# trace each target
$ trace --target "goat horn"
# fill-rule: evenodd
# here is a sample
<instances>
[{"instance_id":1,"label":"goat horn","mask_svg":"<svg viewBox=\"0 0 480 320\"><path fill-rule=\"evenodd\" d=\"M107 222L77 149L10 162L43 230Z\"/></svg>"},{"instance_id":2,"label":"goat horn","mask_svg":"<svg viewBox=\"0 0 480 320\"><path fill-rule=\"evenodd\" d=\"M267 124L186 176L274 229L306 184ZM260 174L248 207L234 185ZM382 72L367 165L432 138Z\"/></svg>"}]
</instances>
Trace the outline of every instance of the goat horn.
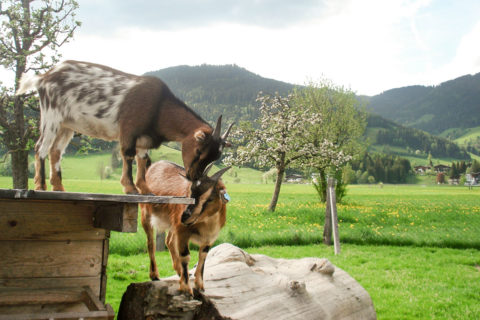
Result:
<instances>
[{"instance_id":1,"label":"goat horn","mask_svg":"<svg viewBox=\"0 0 480 320\"><path fill-rule=\"evenodd\" d=\"M217 172L212 176L209 178L215 181L218 181L223 174L231 168L231 166L227 166L229 167L226 167L222 169Z\"/></svg>"},{"instance_id":2,"label":"goat horn","mask_svg":"<svg viewBox=\"0 0 480 320\"><path fill-rule=\"evenodd\" d=\"M220 115L217 121L217 122L216 126L212 135L214 139L218 139L220 138L221 126L222 119L222 115Z\"/></svg>"},{"instance_id":3,"label":"goat horn","mask_svg":"<svg viewBox=\"0 0 480 320\"><path fill-rule=\"evenodd\" d=\"M205 169L203 173L204 176L207 176L208 173L213 166L214 164L214 162L213 162L209 164Z\"/></svg>"},{"instance_id":4,"label":"goat horn","mask_svg":"<svg viewBox=\"0 0 480 320\"><path fill-rule=\"evenodd\" d=\"M234 121L233 123L231 123L227 130L222 137L222 139L224 142L227 138L230 132L232 127L235 123Z\"/></svg>"}]
</instances>

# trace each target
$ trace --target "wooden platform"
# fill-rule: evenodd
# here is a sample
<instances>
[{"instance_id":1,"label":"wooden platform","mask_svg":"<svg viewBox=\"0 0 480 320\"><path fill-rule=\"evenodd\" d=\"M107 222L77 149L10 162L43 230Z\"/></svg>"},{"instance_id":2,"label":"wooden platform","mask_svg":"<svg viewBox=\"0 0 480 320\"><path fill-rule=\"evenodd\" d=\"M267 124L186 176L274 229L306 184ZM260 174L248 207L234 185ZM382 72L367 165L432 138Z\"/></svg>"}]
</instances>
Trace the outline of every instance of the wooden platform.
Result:
<instances>
[{"instance_id":1,"label":"wooden platform","mask_svg":"<svg viewBox=\"0 0 480 320\"><path fill-rule=\"evenodd\" d=\"M0 319L79 319L114 319L113 310L105 302L107 276L106 271L108 259L110 231L129 232L137 232L138 203L178 203L189 204L195 201L189 198L134 195L118 195L0 189Z\"/></svg>"}]
</instances>

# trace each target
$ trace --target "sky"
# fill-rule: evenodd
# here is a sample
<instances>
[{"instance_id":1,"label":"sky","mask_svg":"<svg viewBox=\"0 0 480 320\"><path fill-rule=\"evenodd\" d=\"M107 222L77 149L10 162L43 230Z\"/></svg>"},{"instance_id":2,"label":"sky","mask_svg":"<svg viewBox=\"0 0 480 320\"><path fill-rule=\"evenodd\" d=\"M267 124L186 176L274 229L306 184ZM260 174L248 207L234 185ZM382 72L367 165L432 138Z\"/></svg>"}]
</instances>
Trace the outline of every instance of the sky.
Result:
<instances>
[{"instance_id":1,"label":"sky","mask_svg":"<svg viewBox=\"0 0 480 320\"><path fill-rule=\"evenodd\" d=\"M83 23L72 41L61 48L62 58L94 62L139 75L146 72L179 65L221 64L235 64L261 76L296 84L328 79L359 94L375 95L389 89L412 85L436 85L463 75L480 73L480 1L476 0L239 0L138 0L134 1L116 0L78 0L77 19ZM0 80L7 84L13 72L2 69L0 73Z\"/></svg>"}]
</instances>

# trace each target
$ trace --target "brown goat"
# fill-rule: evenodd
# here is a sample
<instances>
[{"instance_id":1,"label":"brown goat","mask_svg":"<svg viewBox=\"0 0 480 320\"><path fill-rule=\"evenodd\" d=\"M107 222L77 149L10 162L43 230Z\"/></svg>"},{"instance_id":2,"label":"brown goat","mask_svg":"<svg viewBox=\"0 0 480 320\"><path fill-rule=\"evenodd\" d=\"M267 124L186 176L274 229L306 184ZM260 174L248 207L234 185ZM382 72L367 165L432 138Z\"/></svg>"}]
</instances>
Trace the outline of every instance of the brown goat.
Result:
<instances>
[{"instance_id":1,"label":"brown goat","mask_svg":"<svg viewBox=\"0 0 480 320\"><path fill-rule=\"evenodd\" d=\"M190 259L189 240L199 246L199 258L195 273L195 289L204 290L203 278L204 264L209 250L218 236L219 232L226 222L226 203L230 200L225 187L220 178L230 167L223 168L212 176L208 178L207 173L211 166L207 168L203 176L193 183L184 177L185 171L182 167L167 161L160 161L153 164L146 173L146 182L149 189L156 195L191 196L196 199L196 203L188 206L179 204L141 204L141 221L147 236L148 251L150 259L150 279L158 280L159 276L155 258L155 245L154 226L159 233L169 229L166 244L170 252L174 269L180 277L180 291L190 294L193 294L189 284L188 264ZM190 211L190 215L184 215L186 211Z\"/></svg>"},{"instance_id":2,"label":"brown goat","mask_svg":"<svg viewBox=\"0 0 480 320\"><path fill-rule=\"evenodd\" d=\"M220 157L224 147L229 145L226 141L230 128L221 138L221 115L214 129L192 110L172 94L168 87L158 78L128 74L102 65L76 61L66 61L59 64L44 74L36 76L23 75L17 95L23 94L32 89L36 89L39 93L41 114L40 137L35 147L35 190L46 190L45 175L45 157L50 156L50 181L54 191L63 191L60 163L62 155L75 131L89 136L107 140L116 140L120 142L123 165L121 181L125 193L139 193L133 182L132 171L132 163L136 155L138 168L136 181L136 186L148 193L144 175L138 173L143 172L148 160L147 149L158 148L162 142L173 141L182 142L182 158L188 178L194 180L199 178L207 165Z\"/></svg>"}]
</instances>

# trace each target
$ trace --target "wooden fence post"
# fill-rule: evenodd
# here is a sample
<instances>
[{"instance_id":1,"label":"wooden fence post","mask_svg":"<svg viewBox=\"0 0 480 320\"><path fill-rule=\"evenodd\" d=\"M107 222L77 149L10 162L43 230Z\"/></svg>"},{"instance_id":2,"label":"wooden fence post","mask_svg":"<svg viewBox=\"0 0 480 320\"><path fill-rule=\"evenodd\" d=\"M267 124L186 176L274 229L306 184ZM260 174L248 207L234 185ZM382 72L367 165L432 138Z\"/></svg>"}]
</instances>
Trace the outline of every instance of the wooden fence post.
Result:
<instances>
[{"instance_id":1,"label":"wooden fence post","mask_svg":"<svg viewBox=\"0 0 480 320\"><path fill-rule=\"evenodd\" d=\"M332 245L332 227L331 214L329 197L328 193L328 189L327 187L326 194L326 199L325 218L323 236L323 243L328 246Z\"/></svg>"},{"instance_id":2,"label":"wooden fence post","mask_svg":"<svg viewBox=\"0 0 480 320\"><path fill-rule=\"evenodd\" d=\"M338 218L336 205L335 184L335 180L330 177L327 183L327 210L330 209L331 225L331 230L333 234L334 246L334 250L335 254L340 254L340 244L338 226Z\"/></svg>"},{"instance_id":3,"label":"wooden fence post","mask_svg":"<svg viewBox=\"0 0 480 320\"><path fill-rule=\"evenodd\" d=\"M165 232L158 233L157 231L156 236L156 251L165 251Z\"/></svg>"}]
</instances>

